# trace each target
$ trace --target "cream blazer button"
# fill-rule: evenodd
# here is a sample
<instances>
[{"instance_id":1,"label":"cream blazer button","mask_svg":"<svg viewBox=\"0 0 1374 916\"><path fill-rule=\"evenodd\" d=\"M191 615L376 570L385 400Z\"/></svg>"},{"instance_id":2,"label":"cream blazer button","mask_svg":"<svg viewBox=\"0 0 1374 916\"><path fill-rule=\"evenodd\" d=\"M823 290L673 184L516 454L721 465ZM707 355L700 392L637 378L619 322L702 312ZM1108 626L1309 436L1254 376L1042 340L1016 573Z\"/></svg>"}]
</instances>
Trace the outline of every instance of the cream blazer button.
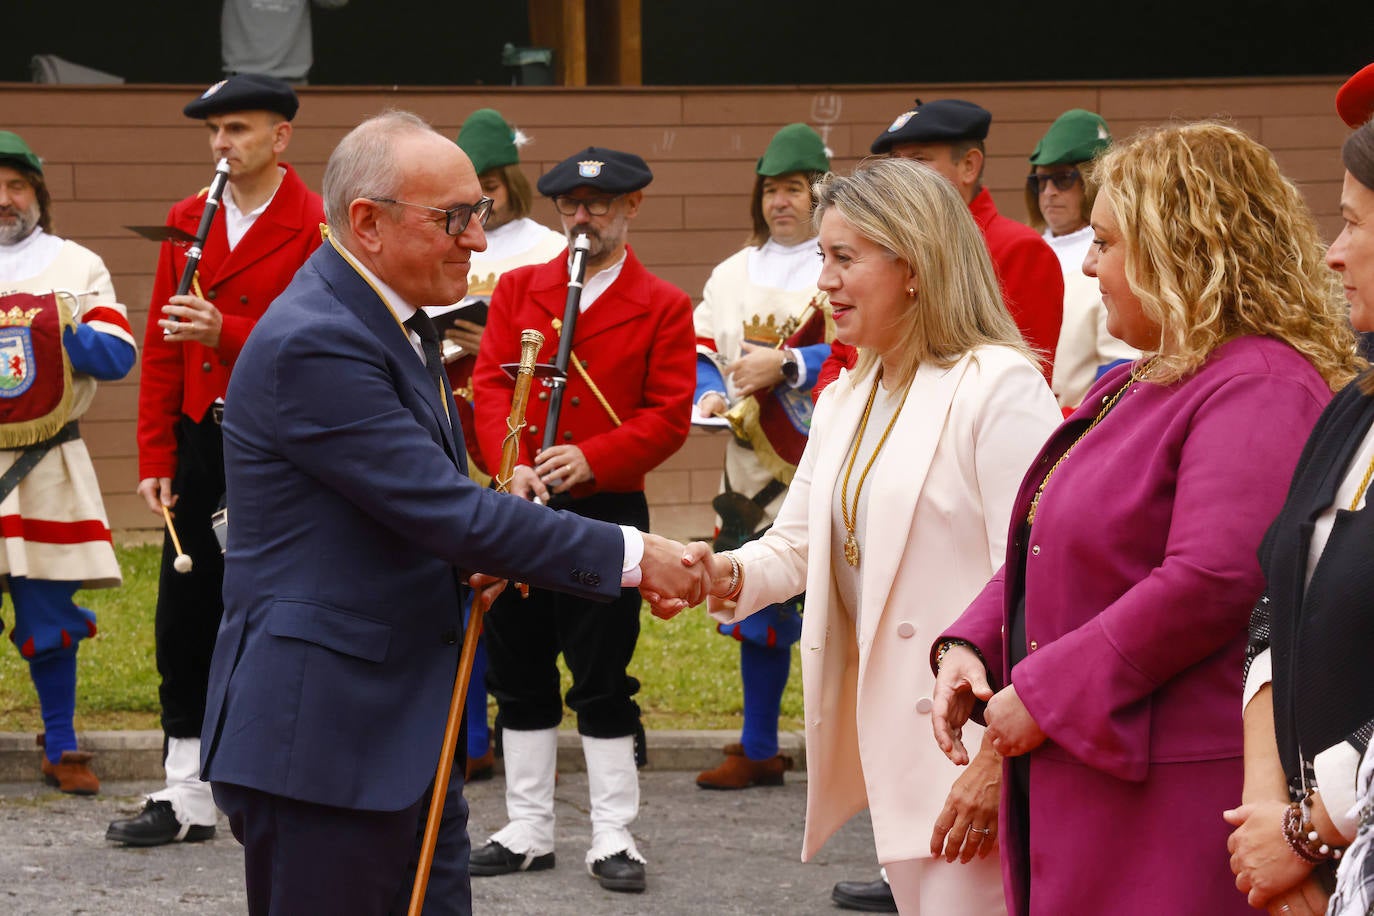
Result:
<instances>
[{"instance_id":1,"label":"cream blazer button","mask_svg":"<svg viewBox=\"0 0 1374 916\"><path fill-rule=\"evenodd\" d=\"M898 636L902 638L910 638L915 635L916 630L915 626L907 620L898 625L897 630Z\"/></svg>"},{"instance_id":2,"label":"cream blazer button","mask_svg":"<svg viewBox=\"0 0 1374 916\"><path fill-rule=\"evenodd\" d=\"M916 703L916 711L921 714L929 714L933 707L933 702L931 698L927 697L920 697Z\"/></svg>"}]
</instances>

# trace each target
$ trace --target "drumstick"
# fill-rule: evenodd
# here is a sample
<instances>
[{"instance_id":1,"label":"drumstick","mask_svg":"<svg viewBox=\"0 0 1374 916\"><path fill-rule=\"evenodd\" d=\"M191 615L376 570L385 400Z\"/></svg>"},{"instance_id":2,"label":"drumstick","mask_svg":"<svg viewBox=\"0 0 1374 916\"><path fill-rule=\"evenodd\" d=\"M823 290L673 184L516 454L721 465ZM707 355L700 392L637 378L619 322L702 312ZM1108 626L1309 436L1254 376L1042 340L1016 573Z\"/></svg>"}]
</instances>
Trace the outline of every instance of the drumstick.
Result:
<instances>
[{"instance_id":1,"label":"drumstick","mask_svg":"<svg viewBox=\"0 0 1374 916\"><path fill-rule=\"evenodd\" d=\"M176 554L173 566L178 573L189 573L193 567L193 562L191 557L183 551L173 523L171 513L164 503L161 507L167 530L171 538Z\"/></svg>"}]
</instances>

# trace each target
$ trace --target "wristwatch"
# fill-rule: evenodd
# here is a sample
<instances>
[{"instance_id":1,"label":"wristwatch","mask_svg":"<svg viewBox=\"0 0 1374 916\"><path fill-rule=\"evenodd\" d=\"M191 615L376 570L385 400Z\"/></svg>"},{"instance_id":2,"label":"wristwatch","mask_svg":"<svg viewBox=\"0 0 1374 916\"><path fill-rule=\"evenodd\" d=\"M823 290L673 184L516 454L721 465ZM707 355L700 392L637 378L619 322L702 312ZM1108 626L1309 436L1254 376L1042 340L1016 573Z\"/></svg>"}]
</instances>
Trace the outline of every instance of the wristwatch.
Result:
<instances>
[{"instance_id":1,"label":"wristwatch","mask_svg":"<svg viewBox=\"0 0 1374 916\"><path fill-rule=\"evenodd\" d=\"M800 377L800 370L795 352L790 349L783 349L783 360L780 367L783 379L788 385L795 385Z\"/></svg>"}]
</instances>

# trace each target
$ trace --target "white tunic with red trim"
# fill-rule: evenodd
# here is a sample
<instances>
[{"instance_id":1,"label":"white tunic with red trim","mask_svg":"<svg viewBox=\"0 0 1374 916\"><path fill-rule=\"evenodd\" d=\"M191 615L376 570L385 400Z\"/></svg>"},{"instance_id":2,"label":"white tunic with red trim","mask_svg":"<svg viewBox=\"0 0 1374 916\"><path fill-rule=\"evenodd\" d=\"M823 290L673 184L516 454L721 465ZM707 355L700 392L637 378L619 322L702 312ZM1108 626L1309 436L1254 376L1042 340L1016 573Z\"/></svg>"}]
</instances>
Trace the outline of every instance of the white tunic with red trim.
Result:
<instances>
[{"instance_id":1,"label":"white tunic with red trim","mask_svg":"<svg viewBox=\"0 0 1374 916\"><path fill-rule=\"evenodd\" d=\"M85 442L78 438L51 449L0 505L0 574L56 581L80 581L84 588L116 587L122 582L98 482ZM69 240L64 240L55 258L36 274L22 278L0 274L0 291L44 293L63 289L76 295L75 320L135 346L124 305L117 303L108 270L96 254ZM74 371L71 420L81 417L91 404L97 385L95 378ZM7 470L21 452L16 450L0 450L0 474Z\"/></svg>"}]
</instances>

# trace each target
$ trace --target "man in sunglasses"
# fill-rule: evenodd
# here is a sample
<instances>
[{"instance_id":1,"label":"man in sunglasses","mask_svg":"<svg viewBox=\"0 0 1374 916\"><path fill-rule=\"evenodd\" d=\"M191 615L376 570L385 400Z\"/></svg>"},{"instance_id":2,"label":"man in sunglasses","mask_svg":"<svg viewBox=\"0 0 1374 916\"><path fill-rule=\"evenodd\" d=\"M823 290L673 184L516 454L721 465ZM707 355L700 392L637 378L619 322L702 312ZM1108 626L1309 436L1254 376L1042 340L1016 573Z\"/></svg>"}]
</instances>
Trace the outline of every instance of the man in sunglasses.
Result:
<instances>
[{"instance_id":1,"label":"man in sunglasses","mask_svg":"<svg viewBox=\"0 0 1374 916\"><path fill-rule=\"evenodd\" d=\"M1033 169L1027 178L1025 198L1032 227L1040 230L1060 261L1065 284L1064 311L1051 388L1065 414L1076 408L1097 378L1118 363L1136 358L1140 352L1106 332L1106 314L1097 280L1083 274L1083 264L1095 233L1088 223L1098 187L1091 173L1092 160L1112 143L1106 120L1096 113L1074 108L1057 118L1036 146L1029 160Z\"/></svg>"},{"instance_id":2,"label":"man in sunglasses","mask_svg":"<svg viewBox=\"0 0 1374 916\"><path fill-rule=\"evenodd\" d=\"M220 420L227 386L238 355L258 319L321 242L322 201L290 166L278 160L289 144L299 100L288 84L270 76L239 74L210 87L183 109L185 116L205 122L212 162L227 158L230 172L219 210L215 212L190 293L175 296L189 250L184 239L197 233L206 204L205 188L173 206L167 218L168 231L181 230L162 243L144 340L138 410L139 494L162 525L163 506L170 507L182 548L194 561L188 572L173 569L177 554L169 535L164 538L155 621L155 639L163 729L166 737L166 786L149 796L141 812L109 824L106 839L133 847L208 840L215 833L216 809L208 785L200 781L200 732L210 658L222 614L223 557L210 522L225 493Z\"/></svg>"},{"instance_id":3,"label":"man in sunglasses","mask_svg":"<svg viewBox=\"0 0 1374 916\"><path fill-rule=\"evenodd\" d=\"M458 665L467 588L488 603L504 583L471 573L488 572L597 601L619 600L627 580L662 594L704 595L705 582L682 564L683 546L649 534L550 509L482 487L470 479L454 399L443 373L439 334L423 307L459 301L467 291L471 254L485 249L484 222L492 210L467 155L413 113L391 111L367 120L341 140L325 167L323 187L330 240L308 260L255 329L240 356L225 405L224 430L230 517L225 576L225 613L211 668L204 732L204 773L244 850L249 913L397 913L405 910ZM450 776L426 898L425 913L471 913L462 758Z\"/></svg>"},{"instance_id":4,"label":"man in sunglasses","mask_svg":"<svg viewBox=\"0 0 1374 916\"><path fill-rule=\"evenodd\" d=\"M592 146L558 164L538 180L538 191L552 199L570 244L581 233L591 242L571 353L581 370L570 372L552 447L544 449L549 401L543 391L530 403L511 491L548 500L551 507L648 531L645 475L679 449L688 434L695 383L695 341L690 300L684 292L648 272L627 244L629 226L639 212L652 174L640 156ZM629 829L638 812L637 737L642 741L637 680L627 674L639 631L640 596L630 588L606 606L535 588L525 600L513 591L499 599L487 619L488 685L498 702L505 767L508 824L471 855L472 875L487 876L554 868L554 792L558 726L563 714L556 660L561 652L574 679L566 701L576 715L588 773L593 840L585 864L608 891L637 892L645 890L645 865ZM500 365L518 359L520 330L533 327L546 335L541 361L553 362L568 293L570 248L547 263L503 273L494 293L475 373L477 427L483 453L496 455L506 434L512 385Z\"/></svg>"}]
</instances>

